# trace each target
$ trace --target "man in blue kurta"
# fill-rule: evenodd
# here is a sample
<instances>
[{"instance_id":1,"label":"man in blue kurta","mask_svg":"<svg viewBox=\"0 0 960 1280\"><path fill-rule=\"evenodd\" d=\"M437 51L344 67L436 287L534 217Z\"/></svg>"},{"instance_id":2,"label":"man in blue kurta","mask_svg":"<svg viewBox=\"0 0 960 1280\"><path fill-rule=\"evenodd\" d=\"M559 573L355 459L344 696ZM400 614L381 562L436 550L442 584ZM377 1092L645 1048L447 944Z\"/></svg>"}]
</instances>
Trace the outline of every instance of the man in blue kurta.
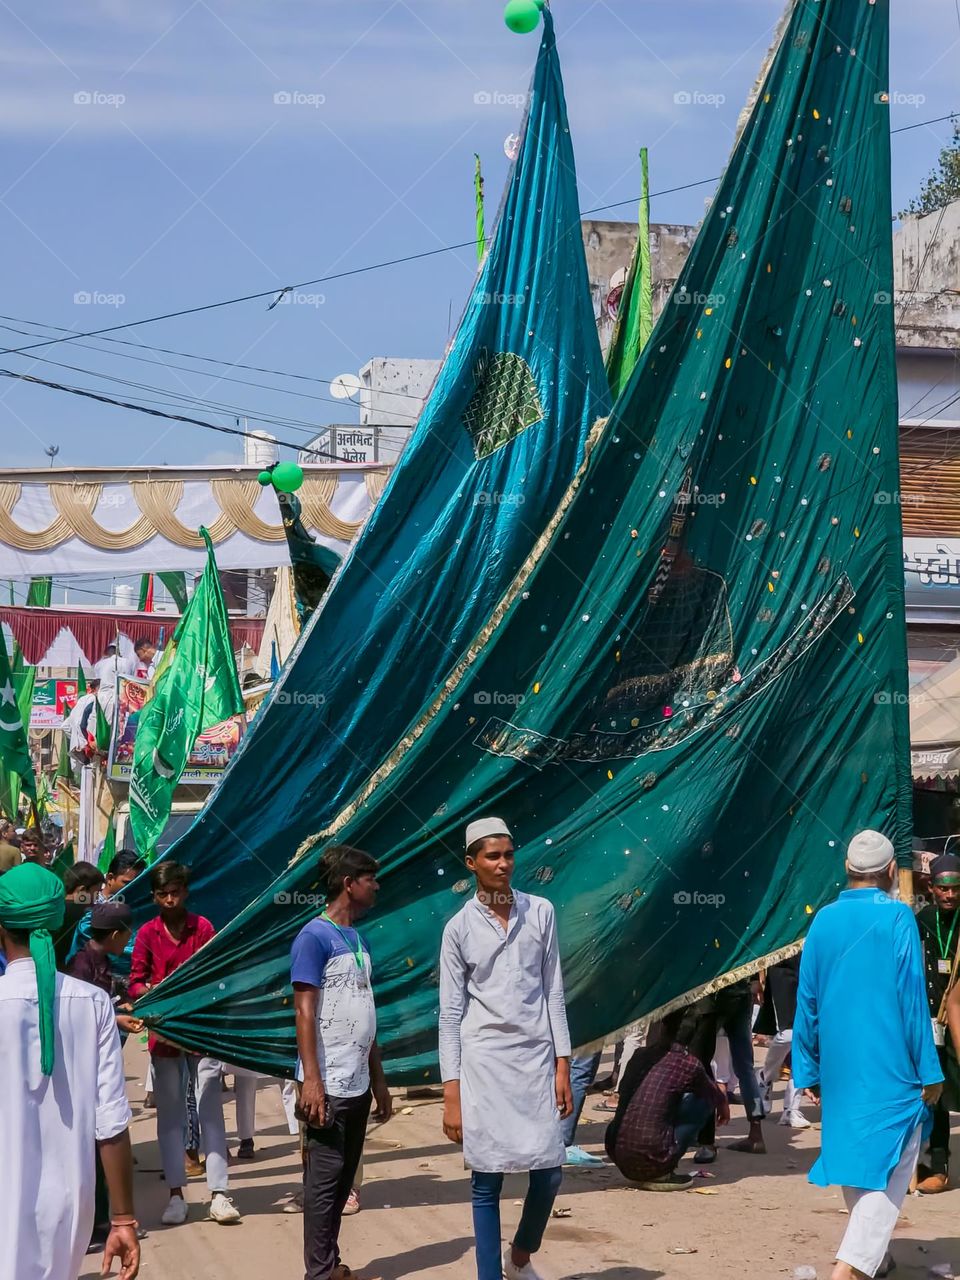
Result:
<instances>
[{"instance_id":1,"label":"man in blue kurta","mask_svg":"<svg viewBox=\"0 0 960 1280\"><path fill-rule=\"evenodd\" d=\"M919 934L910 907L889 895L897 872L893 846L880 832L863 830L850 841L845 862L850 887L814 918L803 952L793 1039L793 1074L796 1087L819 1091L822 1105L822 1153L808 1176L817 1185L841 1185L850 1218L830 1280L872 1277L881 1269L919 1151L922 1125L941 1088L943 1078L936 1051L927 1004Z\"/></svg>"}]
</instances>

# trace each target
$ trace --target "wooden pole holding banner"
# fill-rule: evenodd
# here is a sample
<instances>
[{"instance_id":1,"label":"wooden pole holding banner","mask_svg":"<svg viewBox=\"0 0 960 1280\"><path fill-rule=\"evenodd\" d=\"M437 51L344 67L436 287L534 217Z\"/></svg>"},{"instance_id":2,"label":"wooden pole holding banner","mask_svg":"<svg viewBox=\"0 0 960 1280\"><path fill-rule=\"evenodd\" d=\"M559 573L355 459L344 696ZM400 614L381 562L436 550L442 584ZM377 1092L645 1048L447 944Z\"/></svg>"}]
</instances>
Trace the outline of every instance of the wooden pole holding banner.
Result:
<instances>
[{"instance_id":1,"label":"wooden pole holding banner","mask_svg":"<svg viewBox=\"0 0 960 1280\"><path fill-rule=\"evenodd\" d=\"M899 866L898 871L899 897L901 901L907 902L913 908L913 903L914 893L913 870L912 866Z\"/></svg>"}]
</instances>

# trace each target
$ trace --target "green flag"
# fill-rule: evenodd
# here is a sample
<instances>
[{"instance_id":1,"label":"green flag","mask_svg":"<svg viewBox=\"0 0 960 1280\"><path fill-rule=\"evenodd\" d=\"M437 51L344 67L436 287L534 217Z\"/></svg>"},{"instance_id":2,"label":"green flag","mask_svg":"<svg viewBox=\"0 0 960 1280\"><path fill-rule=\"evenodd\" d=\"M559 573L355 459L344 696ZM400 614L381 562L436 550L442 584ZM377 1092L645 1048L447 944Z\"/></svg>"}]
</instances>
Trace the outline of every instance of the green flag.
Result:
<instances>
[{"instance_id":1,"label":"green flag","mask_svg":"<svg viewBox=\"0 0 960 1280\"><path fill-rule=\"evenodd\" d=\"M34 688L36 667L26 663L15 640L10 659L10 669L21 719L24 726L29 726ZM21 782L19 774L6 769L0 760L0 807L8 810L14 815L19 809ZM36 577L31 579L26 598L26 605L37 607L49 607L52 596L52 579L48 577ZM12 602L13 585L11 581L11 604Z\"/></svg>"},{"instance_id":2,"label":"green flag","mask_svg":"<svg viewBox=\"0 0 960 1280\"><path fill-rule=\"evenodd\" d=\"M115 809L110 816L104 841L98 860L98 869L105 875L116 853L116 842Z\"/></svg>"},{"instance_id":3,"label":"green flag","mask_svg":"<svg viewBox=\"0 0 960 1280\"><path fill-rule=\"evenodd\" d=\"M181 615L186 609L188 599L184 572L159 572L157 575L174 601Z\"/></svg>"},{"instance_id":4,"label":"green flag","mask_svg":"<svg viewBox=\"0 0 960 1280\"><path fill-rule=\"evenodd\" d=\"M95 721L94 736L96 747L98 752L105 755L109 750L111 738L111 727L102 708L98 697L95 701L94 707L95 711Z\"/></svg>"},{"instance_id":5,"label":"green flag","mask_svg":"<svg viewBox=\"0 0 960 1280\"><path fill-rule=\"evenodd\" d=\"M209 534L201 528L208 552L207 565L188 606L164 652L163 659L154 679L154 696L140 712L130 784L131 821L137 847L150 859L169 816L174 791L198 734L244 709L229 630L227 612Z\"/></svg>"},{"instance_id":6,"label":"green flag","mask_svg":"<svg viewBox=\"0 0 960 1280\"><path fill-rule=\"evenodd\" d=\"M66 731L61 731L60 736L61 740L58 761L54 777L55 782L62 778L70 780L72 775L69 746L69 733Z\"/></svg>"},{"instance_id":7,"label":"green flag","mask_svg":"<svg viewBox=\"0 0 960 1280\"><path fill-rule=\"evenodd\" d=\"M17 776L23 789L32 797L36 797L36 785L32 763L29 753L26 733L18 704L3 633L0 628L0 761L9 773ZM16 818L16 807L8 813L11 818Z\"/></svg>"},{"instance_id":8,"label":"green flag","mask_svg":"<svg viewBox=\"0 0 960 1280\"><path fill-rule=\"evenodd\" d=\"M649 237L649 181L647 148L640 151L641 167L641 195L639 211L637 244L620 300L616 324L606 362L610 385L614 400L620 395L629 379L640 353L648 340L653 329L652 288Z\"/></svg>"},{"instance_id":9,"label":"green flag","mask_svg":"<svg viewBox=\"0 0 960 1280\"><path fill-rule=\"evenodd\" d=\"M486 249L484 202L484 190L480 156L475 152L475 191L476 213L476 242L478 262L482 262Z\"/></svg>"},{"instance_id":10,"label":"green flag","mask_svg":"<svg viewBox=\"0 0 960 1280\"><path fill-rule=\"evenodd\" d=\"M77 675L77 701L87 693L87 684L85 674L83 670L82 664L78 664Z\"/></svg>"}]
</instances>

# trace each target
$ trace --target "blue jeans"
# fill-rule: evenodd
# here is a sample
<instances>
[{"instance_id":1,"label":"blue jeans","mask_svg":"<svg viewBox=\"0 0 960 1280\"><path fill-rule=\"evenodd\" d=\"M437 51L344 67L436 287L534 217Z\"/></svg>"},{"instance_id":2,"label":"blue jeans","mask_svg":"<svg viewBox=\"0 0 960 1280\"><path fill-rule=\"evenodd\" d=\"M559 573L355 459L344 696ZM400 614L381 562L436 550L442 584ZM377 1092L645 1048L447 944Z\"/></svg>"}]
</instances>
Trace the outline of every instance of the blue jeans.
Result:
<instances>
[{"instance_id":1,"label":"blue jeans","mask_svg":"<svg viewBox=\"0 0 960 1280\"><path fill-rule=\"evenodd\" d=\"M688 1148L695 1144L697 1135L710 1116L712 1109L707 1101L691 1093L685 1093L681 1099L677 1113L674 1132L678 1151L678 1158L682 1157Z\"/></svg>"},{"instance_id":2,"label":"blue jeans","mask_svg":"<svg viewBox=\"0 0 960 1280\"><path fill-rule=\"evenodd\" d=\"M601 1059L601 1053L597 1052L587 1057L576 1057L571 1060L570 1075L573 1109L572 1114L563 1121L562 1128L564 1145L568 1147L573 1146L576 1129L580 1119L589 1087L596 1078Z\"/></svg>"},{"instance_id":3,"label":"blue jeans","mask_svg":"<svg viewBox=\"0 0 960 1280\"><path fill-rule=\"evenodd\" d=\"M500 1198L504 1174L474 1171L471 1178L474 1230L475 1236L478 1280L502 1280ZM562 1168L530 1170L528 1191L525 1198L521 1218L513 1243L519 1249L533 1254L538 1251L562 1180Z\"/></svg>"}]
</instances>

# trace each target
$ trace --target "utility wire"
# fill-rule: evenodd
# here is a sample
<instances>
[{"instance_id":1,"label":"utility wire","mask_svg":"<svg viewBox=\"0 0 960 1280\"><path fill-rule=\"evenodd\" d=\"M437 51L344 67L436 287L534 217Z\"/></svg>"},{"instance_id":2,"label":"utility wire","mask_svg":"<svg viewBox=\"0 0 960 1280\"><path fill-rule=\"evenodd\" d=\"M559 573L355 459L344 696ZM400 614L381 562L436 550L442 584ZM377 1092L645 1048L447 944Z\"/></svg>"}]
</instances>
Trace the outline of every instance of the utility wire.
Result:
<instances>
[{"instance_id":1,"label":"utility wire","mask_svg":"<svg viewBox=\"0 0 960 1280\"><path fill-rule=\"evenodd\" d=\"M5 377L76 395L103 403L126 408L160 418L186 423L233 436L255 439L262 442L262 437L245 430L212 423L189 416L170 413L97 393L91 390L63 384L0 368L0 377ZM313 456L323 457L342 464L342 460L328 451L313 447L305 448L302 442L296 443L277 438L276 443L293 450L307 452Z\"/></svg>"}]
</instances>

